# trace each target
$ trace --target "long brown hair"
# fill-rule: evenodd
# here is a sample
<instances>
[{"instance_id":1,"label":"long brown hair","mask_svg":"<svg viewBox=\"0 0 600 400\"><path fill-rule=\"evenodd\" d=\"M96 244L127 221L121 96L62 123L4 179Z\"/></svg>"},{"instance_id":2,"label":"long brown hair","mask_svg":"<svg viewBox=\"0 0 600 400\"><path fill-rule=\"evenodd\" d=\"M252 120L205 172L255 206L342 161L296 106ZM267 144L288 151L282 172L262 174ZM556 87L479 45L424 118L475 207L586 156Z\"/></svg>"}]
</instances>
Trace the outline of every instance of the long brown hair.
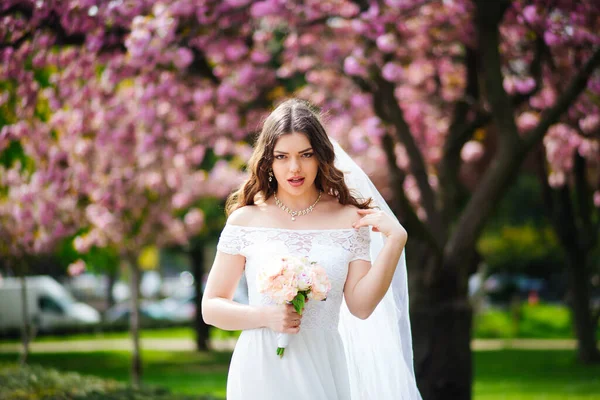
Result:
<instances>
[{"instance_id":1,"label":"long brown hair","mask_svg":"<svg viewBox=\"0 0 600 400\"><path fill-rule=\"evenodd\" d=\"M281 136L295 132L304 134L308 138L319 163L315 184L317 188L327 194L334 195L342 205L350 204L362 209L370 208L372 198L360 200L351 193L344 181L343 172L334 166L335 155L333 146L326 133L317 111L307 102L297 99L289 99L280 104L265 120L247 167L250 176L238 189L229 196L226 202L226 215L230 215L233 211L244 206L255 204L257 195L266 200L277 190L277 182L274 178L270 183L268 177L273 161L273 155L275 144Z\"/></svg>"}]
</instances>

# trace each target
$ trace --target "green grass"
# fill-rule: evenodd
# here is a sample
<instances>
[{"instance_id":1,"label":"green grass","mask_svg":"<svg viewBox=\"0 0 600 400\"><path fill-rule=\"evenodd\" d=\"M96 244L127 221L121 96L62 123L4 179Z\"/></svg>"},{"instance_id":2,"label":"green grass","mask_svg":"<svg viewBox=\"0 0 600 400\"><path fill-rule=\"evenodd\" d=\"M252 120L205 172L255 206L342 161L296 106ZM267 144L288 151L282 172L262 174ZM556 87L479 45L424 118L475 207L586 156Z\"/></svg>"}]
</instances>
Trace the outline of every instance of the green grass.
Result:
<instances>
[{"instance_id":1,"label":"green grass","mask_svg":"<svg viewBox=\"0 0 600 400\"><path fill-rule=\"evenodd\" d=\"M210 394L219 397L225 398L226 376L231 354L218 352L204 353L188 352L142 351L143 367L143 383L147 385L154 385L168 388L174 393L199 395ZM129 382L129 376L130 356L128 352L116 351L109 352L75 353L44 353L30 354L29 363L53 368L64 371L76 371L84 375L92 375L104 378L109 378L122 382ZM0 354L0 362L16 362L17 354Z\"/></svg>"},{"instance_id":2,"label":"green grass","mask_svg":"<svg viewBox=\"0 0 600 400\"><path fill-rule=\"evenodd\" d=\"M570 351L507 350L501 351L475 352L475 373L474 400L596 400L600 398L600 365L590 366L584 366L576 363L574 352Z\"/></svg>"},{"instance_id":3,"label":"green grass","mask_svg":"<svg viewBox=\"0 0 600 400\"><path fill-rule=\"evenodd\" d=\"M563 305L546 304L542 303L533 305L525 303L512 310L490 309L474 316L474 338L501 338L505 339L518 338L557 339L575 339L574 329L568 308ZM600 320L597 327L597 336L600 341Z\"/></svg>"},{"instance_id":4,"label":"green grass","mask_svg":"<svg viewBox=\"0 0 600 400\"><path fill-rule=\"evenodd\" d=\"M6 400L60 400L178 400L219 400L213 396L205 395L201 396L193 395L173 394L166 388L148 386L136 388L126 383L118 382L114 380L80 374L76 372L63 372L37 365L30 365L22 367L16 364L0 364L0 398Z\"/></svg>"},{"instance_id":5,"label":"green grass","mask_svg":"<svg viewBox=\"0 0 600 400\"><path fill-rule=\"evenodd\" d=\"M502 339L523 338L556 339L575 339L569 311L565 305L541 304L531 305L524 303L515 310L491 309L485 311L474 316L474 338ZM65 335L40 336L35 338L35 342L108 339L128 339L130 334L126 331L119 332L102 332ZM170 327L166 328L141 329L141 338L160 338L165 339L174 338L195 339L195 333L192 327ZM210 334L212 339L222 339L239 336L239 332L230 332L211 327ZM8 340L0 340L0 343L18 343L20 339L10 339ZM596 336L600 339L600 320Z\"/></svg>"},{"instance_id":6,"label":"green grass","mask_svg":"<svg viewBox=\"0 0 600 400\"><path fill-rule=\"evenodd\" d=\"M474 356L475 368L474 400L590 400L600 398L600 366L583 366L576 363L574 351L501 350L476 352ZM225 394L227 368L232 353L206 353L184 352L143 351L144 377L143 382L148 385L157 385L168 388L175 393L196 395L211 394L223 398ZM99 352L95 353L47 354L32 354L29 362L62 370L68 370L127 382L129 378L129 354L125 352ZM15 362L17 354L0 354L0 362Z\"/></svg>"},{"instance_id":7,"label":"green grass","mask_svg":"<svg viewBox=\"0 0 600 400\"><path fill-rule=\"evenodd\" d=\"M34 342L43 342L88 340L107 339L128 339L130 336L129 332L126 331L122 332L108 332L86 333L66 335L49 335L39 336L35 338ZM195 339L195 332L193 328L189 327L174 327L170 328L150 329L144 329L139 332L142 339L168 339L172 338L183 339ZM216 339L222 339L239 336L240 332L234 331L224 331L213 327L210 331L211 338ZM8 339L6 340L0 340L0 343L20 343L20 339Z\"/></svg>"}]
</instances>

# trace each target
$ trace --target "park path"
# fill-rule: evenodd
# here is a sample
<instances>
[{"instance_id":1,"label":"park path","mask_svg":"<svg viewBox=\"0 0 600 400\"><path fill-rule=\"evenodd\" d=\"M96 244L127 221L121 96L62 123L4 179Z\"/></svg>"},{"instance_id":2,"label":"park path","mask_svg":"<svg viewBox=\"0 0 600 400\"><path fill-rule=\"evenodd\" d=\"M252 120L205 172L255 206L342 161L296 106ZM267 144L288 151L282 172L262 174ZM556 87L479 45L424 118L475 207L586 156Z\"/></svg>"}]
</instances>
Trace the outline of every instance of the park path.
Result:
<instances>
[{"instance_id":1,"label":"park path","mask_svg":"<svg viewBox=\"0 0 600 400\"><path fill-rule=\"evenodd\" d=\"M82 352L111 351L128 351L132 349L131 339L94 339L92 340L77 340L42 342L35 342L31 344L31 352L36 353L59 353ZM506 349L556 350L572 350L576 348L576 341L569 339L512 339L508 340L500 339L474 339L471 344L471 348L476 351L490 351ZM196 348L194 339L182 338L175 339L141 339L141 348L148 350L175 351L194 351ZM235 345L235 339L211 341L210 346L213 350L222 351L232 350ZM10 353L19 352L21 348L20 343L0 343L0 353Z\"/></svg>"}]
</instances>

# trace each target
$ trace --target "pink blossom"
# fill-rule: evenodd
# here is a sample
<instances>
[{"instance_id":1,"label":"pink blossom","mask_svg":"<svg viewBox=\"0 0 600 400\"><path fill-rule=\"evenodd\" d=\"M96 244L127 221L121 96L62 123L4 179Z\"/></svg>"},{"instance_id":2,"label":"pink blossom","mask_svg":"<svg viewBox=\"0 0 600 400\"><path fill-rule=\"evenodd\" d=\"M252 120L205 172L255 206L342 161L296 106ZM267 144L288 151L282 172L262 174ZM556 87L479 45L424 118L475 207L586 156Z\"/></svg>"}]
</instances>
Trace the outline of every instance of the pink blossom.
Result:
<instances>
[{"instance_id":1,"label":"pink blossom","mask_svg":"<svg viewBox=\"0 0 600 400\"><path fill-rule=\"evenodd\" d=\"M84 261L80 259L79 258L76 262L72 263L68 266L68 275L72 277L77 276L84 272L86 269L86 265Z\"/></svg>"},{"instance_id":2,"label":"pink blossom","mask_svg":"<svg viewBox=\"0 0 600 400\"><path fill-rule=\"evenodd\" d=\"M382 76L387 80L391 82L399 82L403 77L403 69L401 65L397 63L393 62L389 62L384 65L382 69Z\"/></svg>"},{"instance_id":3,"label":"pink blossom","mask_svg":"<svg viewBox=\"0 0 600 400\"><path fill-rule=\"evenodd\" d=\"M505 91L509 94L514 94L516 91L516 81L514 77L512 76L506 76L503 81L503 87Z\"/></svg>"},{"instance_id":4,"label":"pink blossom","mask_svg":"<svg viewBox=\"0 0 600 400\"><path fill-rule=\"evenodd\" d=\"M202 105L208 102L212 99L213 94L212 90L207 88L208 89L198 89L194 90L193 94L193 98L194 102L198 105Z\"/></svg>"},{"instance_id":5,"label":"pink blossom","mask_svg":"<svg viewBox=\"0 0 600 400\"><path fill-rule=\"evenodd\" d=\"M348 74L348 75L365 76L367 75L367 70L365 65L361 64L357 58L351 56L344 59L344 72Z\"/></svg>"},{"instance_id":6,"label":"pink blossom","mask_svg":"<svg viewBox=\"0 0 600 400\"><path fill-rule=\"evenodd\" d=\"M206 150L205 146L201 145L197 145L197 146L192 147L189 152L190 156L190 160L196 165L200 164L203 160L205 155Z\"/></svg>"},{"instance_id":7,"label":"pink blossom","mask_svg":"<svg viewBox=\"0 0 600 400\"><path fill-rule=\"evenodd\" d=\"M78 253L82 254L87 253L90 249L92 245L92 243L89 237L87 236L78 236L74 239L73 244L75 249Z\"/></svg>"},{"instance_id":8,"label":"pink blossom","mask_svg":"<svg viewBox=\"0 0 600 400\"><path fill-rule=\"evenodd\" d=\"M516 79L514 82L515 87L514 85L516 91L523 94L531 92L535 87L536 84L534 79L532 77L528 77L526 78Z\"/></svg>"},{"instance_id":9,"label":"pink blossom","mask_svg":"<svg viewBox=\"0 0 600 400\"><path fill-rule=\"evenodd\" d=\"M367 136L374 138L379 138L384 135L385 131L381 119L375 116L369 118L364 121L364 125Z\"/></svg>"},{"instance_id":10,"label":"pink blossom","mask_svg":"<svg viewBox=\"0 0 600 400\"><path fill-rule=\"evenodd\" d=\"M541 18L541 17L538 11L538 7L534 5L529 5L524 8L522 12L525 19L528 23L532 25L536 25Z\"/></svg>"},{"instance_id":11,"label":"pink blossom","mask_svg":"<svg viewBox=\"0 0 600 400\"><path fill-rule=\"evenodd\" d=\"M391 33L387 33L387 34L382 35L377 38L376 43L377 47L382 51L386 53L390 53L394 51L396 49L397 45L396 39L395 35Z\"/></svg>"},{"instance_id":12,"label":"pink blossom","mask_svg":"<svg viewBox=\"0 0 600 400\"><path fill-rule=\"evenodd\" d=\"M271 55L268 52L259 50L253 50L250 56L252 61L258 64L262 64L266 63L271 59Z\"/></svg>"},{"instance_id":13,"label":"pink blossom","mask_svg":"<svg viewBox=\"0 0 600 400\"><path fill-rule=\"evenodd\" d=\"M279 11L280 8L276 1L272 0L261 1L253 2L252 7L251 5L250 11L251 15L255 18L259 18L264 17L271 15L276 15Z\"/></svg>"},{"instance_id":14,"label":"pink blossom","mask_svg":"<svg viewBox=\"0 0 600 400\"><path fill-rule=\"evenodd\" d=\"M192 199L189 193L177 193L173 196L172 201L172 206L176 209L182 209L186 207L191 203Z\"/></svg>"},{"instance_id":15,"label":"pink blossom","mask_svg":"<svg viewBox=\"0 0 600 400\"><path fill-rule=\"evenodd\" d=\"M224 133L229 133L233 132L239 128L239 122L240 124L239 115L233 113L229 114L218 114L215 120L215 125L218 131Z\"/></svg>"},{"instance_id":16,"label":"pink blossom","mask_svg":"<svg viewBox=\"0 0 600 400\"><path fill-rule=\"evenodd\" d=\"M526 132L536 127L539 121L539 114L532 112L528 111L523 113L518 117L516 122L520 132Z\"/></svg>"},{"instance_id":17,"label":"pink blossom","mask_svg":"<svg viewBox=\"0 0 600 400\"><path fill-rule=\"evenodd\" d=\"M598 114L592 114L587 116L579 121L579 125L582 131L587 134L591 134L598 130L600 127L600 115Z\"/></svg>"},{"instance_id":18,"label":"pink blossom","mask_svg":"<svg viewBox=\"0 0 600 400\"><path fill-rule=\"evenodd\" d=\"M556 100L556 91L550 86L544 86L538 94L533 97L530 101L531 105L536 108L542 109L553 106Z\"/></svg>"},{"instance_id":19,"label":"pink blossom","mask_svg":"<svg viewBox=\"0 0 600 400\"><path fill-rule=\"evenodd\" d=\"M189 49L185 48L180 48L178 49L177 50L175 57L174 55L173 61L175 65L178 69L184 69L188 67L191 63L193 60L193 55L191 51Z\"/></svg>"},{"instance_id":20,"label":"pink blossom","mask_svg":"<svg viewBox=\"0 0 600 400\"><path fill-rule=\"evenodd\" d=\"M244 44L240 42L234 42L226 46L224 50L227 60L232 61L237 61L242 57L248 52L248 48Z\"/></svg>"},{"instance_id":21,"label":"pink blossom","mask_svg":"<svg viewBox=\"0 0 600 400\"><path fill-rule=\"evenodd\" d=\"M560 36L550 30L546 30L548 31L545 31L543 36L545 41L548 46L553 47L560 43L562 41L561 40Z\"/></svg>"},{"instance_id":22,"label":"pink blossom","mask_svg":"<svg viewBox=\"0 0 600 400\"><path fill-rule=\"evenodd\" d=\"M470 163L475 162L481 159L485 152L484 146L478 141L471 140L466 143L461 150L461 159L465 162Z\"/></svg>"},{"instance_id":23,"label":"pink blossom","mask_svg":"<svg viewBox=\"0 0 600 400\"><path fill-rule=\"evenodd\" d=\"M598 208L600 208L600 190L596 190L593 195L593 199L594 205Z\"/></svg>"},{"instance_id":24,"label":"pink blossom","mask_svg":"<svg viewBox=\"0 0 600 400\"><path fill-rule=\"evenodd\" d=\"M566 176L564 172L562 171L555 171L551 173L550 174L548 178L549 185L554 188L558 188L564 185L566 181Z\"/></svg>"},{"instance_id":25,"label":"pink blossom","mask_svg":"<svg viewBox=\"0 0 600 400\"><path fill-rule=\"evenodd\" d=\"M195 233L200 231L204 224L204 213L199 209L195 208L187 212L184 218L184 222L189 233L190 232Z\"/></svg>"}]
</instances>

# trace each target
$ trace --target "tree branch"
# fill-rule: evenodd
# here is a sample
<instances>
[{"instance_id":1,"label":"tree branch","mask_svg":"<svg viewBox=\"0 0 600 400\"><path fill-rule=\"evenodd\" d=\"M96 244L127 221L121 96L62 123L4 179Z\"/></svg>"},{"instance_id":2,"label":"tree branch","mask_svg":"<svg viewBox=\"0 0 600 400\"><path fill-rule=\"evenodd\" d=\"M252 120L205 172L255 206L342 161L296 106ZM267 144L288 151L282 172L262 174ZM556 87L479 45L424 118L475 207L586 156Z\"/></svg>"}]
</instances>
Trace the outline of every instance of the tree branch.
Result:
<instances>
[{"instance_id":1,"label":"tree branch","mask_svg":"<svg viewBox=\"0 0 600 400\"><path fill-rule=\"evenodd\" d=\"M11 14L15 14L19 13L22 14L29 19L30 18L31 18L33 14L33 10L32 6L28 6L23 4L13 4L13 5L9 7L4 10L0 11L0 17L3 17Z\"/></svg>"},{"instance_id":2,"label":"tree branch","mask_svg":"<svg viewBox=\"0 0 600 400\"><path fill-rule=\"evenodd\" d=\"M596 243L597 235L592 222L590 202L591 195L586 178L586 160L577 152L574 153L574 184L577 208L577 212L579 215L579 221L580 231L578 236L582 238L581 245L585 251L590 251Z\"/></svg>"},{"instance_id":3,"label":"tree branch","mask_svg":"<svg viewBox=\"0 0 600 400\"><path fill-rule=\"evenodd\" d=\"M440 248L445 240L446 231L443 227L440 215L435 205L435 200L434 193L429 183L427 171L422 154L416 143L404 118L403 112L396 99L394 93L394 85L384 79L378 74L375 79L376 88L373 94L376 112L382 120L392 123L395 128L394 131L398 139L406 148L410 161L410 165L411 171L416 180L420 192L422 204L427 214L428 225Z\"/></svg>"},{"instance_id":4,"label":"tree branch","mask_svg":"<svg viewBox=\"0 0 600 400\"><path fill-rule=\"evenodd\" d=\"M540 121L537 126L528 133L524 139L526 149L530 148L537 142L542 139L549 127L556 122L563 113L566 112L579 95L584 91L591 75L600 64L600 47L596 47L592 55L581 69L570 82L566 89L551 108L546 109L542 113Z\"/></svg>"},{"instance_id":5,"label":"tree branch","mask_svg":"<svg viewBox=\"0 0 600 400\"><path fill-rule=\"evenodd\" d=\"M412 206L407 198L403 189L403 184L405 177L405 173L398 167L396 156L394 150L395 144L393 138L387 132L382 139L382 147L385 153L389 172L390 172L390 184L394 193L394 198L398 205L397 209L393 212L401 218L407 229L411 234L421 238L426 242L441 256L441 249L437 244L433 236L426 225L419 219Z\"/></svg>"},{"instance_id":6,"label":"tree branch","mask_svg":"<svg viewBox=\"0 0 600 400\"><path fill-rule=\"evenodd\" d=\"M467 83L465 91L465 96L456 103L452 122L449 129L448 136L444 144L443 155L439 170L441 206L446 226L453 219L459 206L459 199L466 190L462 185L458 178L458 173L460 169L460 153L463 146L472 136L476 128L464 129L467 125L467 116L471 105L469 99L478 99L479 95L477 72L476 54L473 49L467 47L465 61L467 74Z\"/></svg>"},{"instance_id":7,"label":"tree branch","mask_svg":"<svg viewBox=\"0 0 600 400\"><path fill-rule=\"evenodd\" d=\"M518 108L522 104L526 102L541 89L543 85L542 78L542 61L544 54L550 54L544 41L542 36L537 35L535 42L535 55L530 66L530 73L535 81L535 86L529 93L520 93L513 96L512 99L513 108Z\"/></svg>"},{"instance_id":8,"label":"tree branch","mask_svg":"<svg viewBox=\"0 0 600 400\"><path fill-rule=\"evenodd\" d=\"M572 81L567 89L552 108L543 113L542 119L536 128L530 133L522 144L513 143L509 146L501 146L495 157L457 224L452 236L444 249L448 262L458 265L461 254L474 246L485 221L495 206L500 200L512 177L517 174L523 159L533 146L541 141L548 127L558 119L561 114L567 110L570 105L584 89L591 74L600 61L600 48L598 48Z\"/></svg>"},{"instance_id":9,"label":"tree branch","mask_svg":"<svg viewBox=\"0 0 600 400\"><path fill-rule=\"evenodd\" d=\"M503 87L503 75L501 70L502 62L499 51L499 24L508 5L507 1L496 1L492 2L481 0L477 0L476 19L479 46L481 50L483 78L486 92L486 98L490 105L493 119L499 130L500 145L510 147L520 142L514 116L514 110L510 99Z\"/></svg>"},{"instance_id":10,"label":"tree branch","mask_svg":"<svg viewBox=\"0 0 600 400\"><path fill-rule=\"evenodd\" d=\"M192 62L188 68L188 71L193 74L206 77L210 79L213 83L217 85L221 83L220 79L214 74L213 70L209 64L203 52L194 47L190 47L191 50L194 56L194 58Z\"/></svg>"},{"instance_id":11,"label":"tree branch","mask_svg":"<svg viewBox=\"0 0 600 400\"><path fill-rule=\"evenodd\" d=\"M555 206L551 188L548 183L548 173L546 167L546 156L544 147L540 143L534 151L535 159L535 170L542 188L542 196L544 207L546 211L546 215L551 219L551 218L554 213Z\"/></svg>"}]
</instances>

